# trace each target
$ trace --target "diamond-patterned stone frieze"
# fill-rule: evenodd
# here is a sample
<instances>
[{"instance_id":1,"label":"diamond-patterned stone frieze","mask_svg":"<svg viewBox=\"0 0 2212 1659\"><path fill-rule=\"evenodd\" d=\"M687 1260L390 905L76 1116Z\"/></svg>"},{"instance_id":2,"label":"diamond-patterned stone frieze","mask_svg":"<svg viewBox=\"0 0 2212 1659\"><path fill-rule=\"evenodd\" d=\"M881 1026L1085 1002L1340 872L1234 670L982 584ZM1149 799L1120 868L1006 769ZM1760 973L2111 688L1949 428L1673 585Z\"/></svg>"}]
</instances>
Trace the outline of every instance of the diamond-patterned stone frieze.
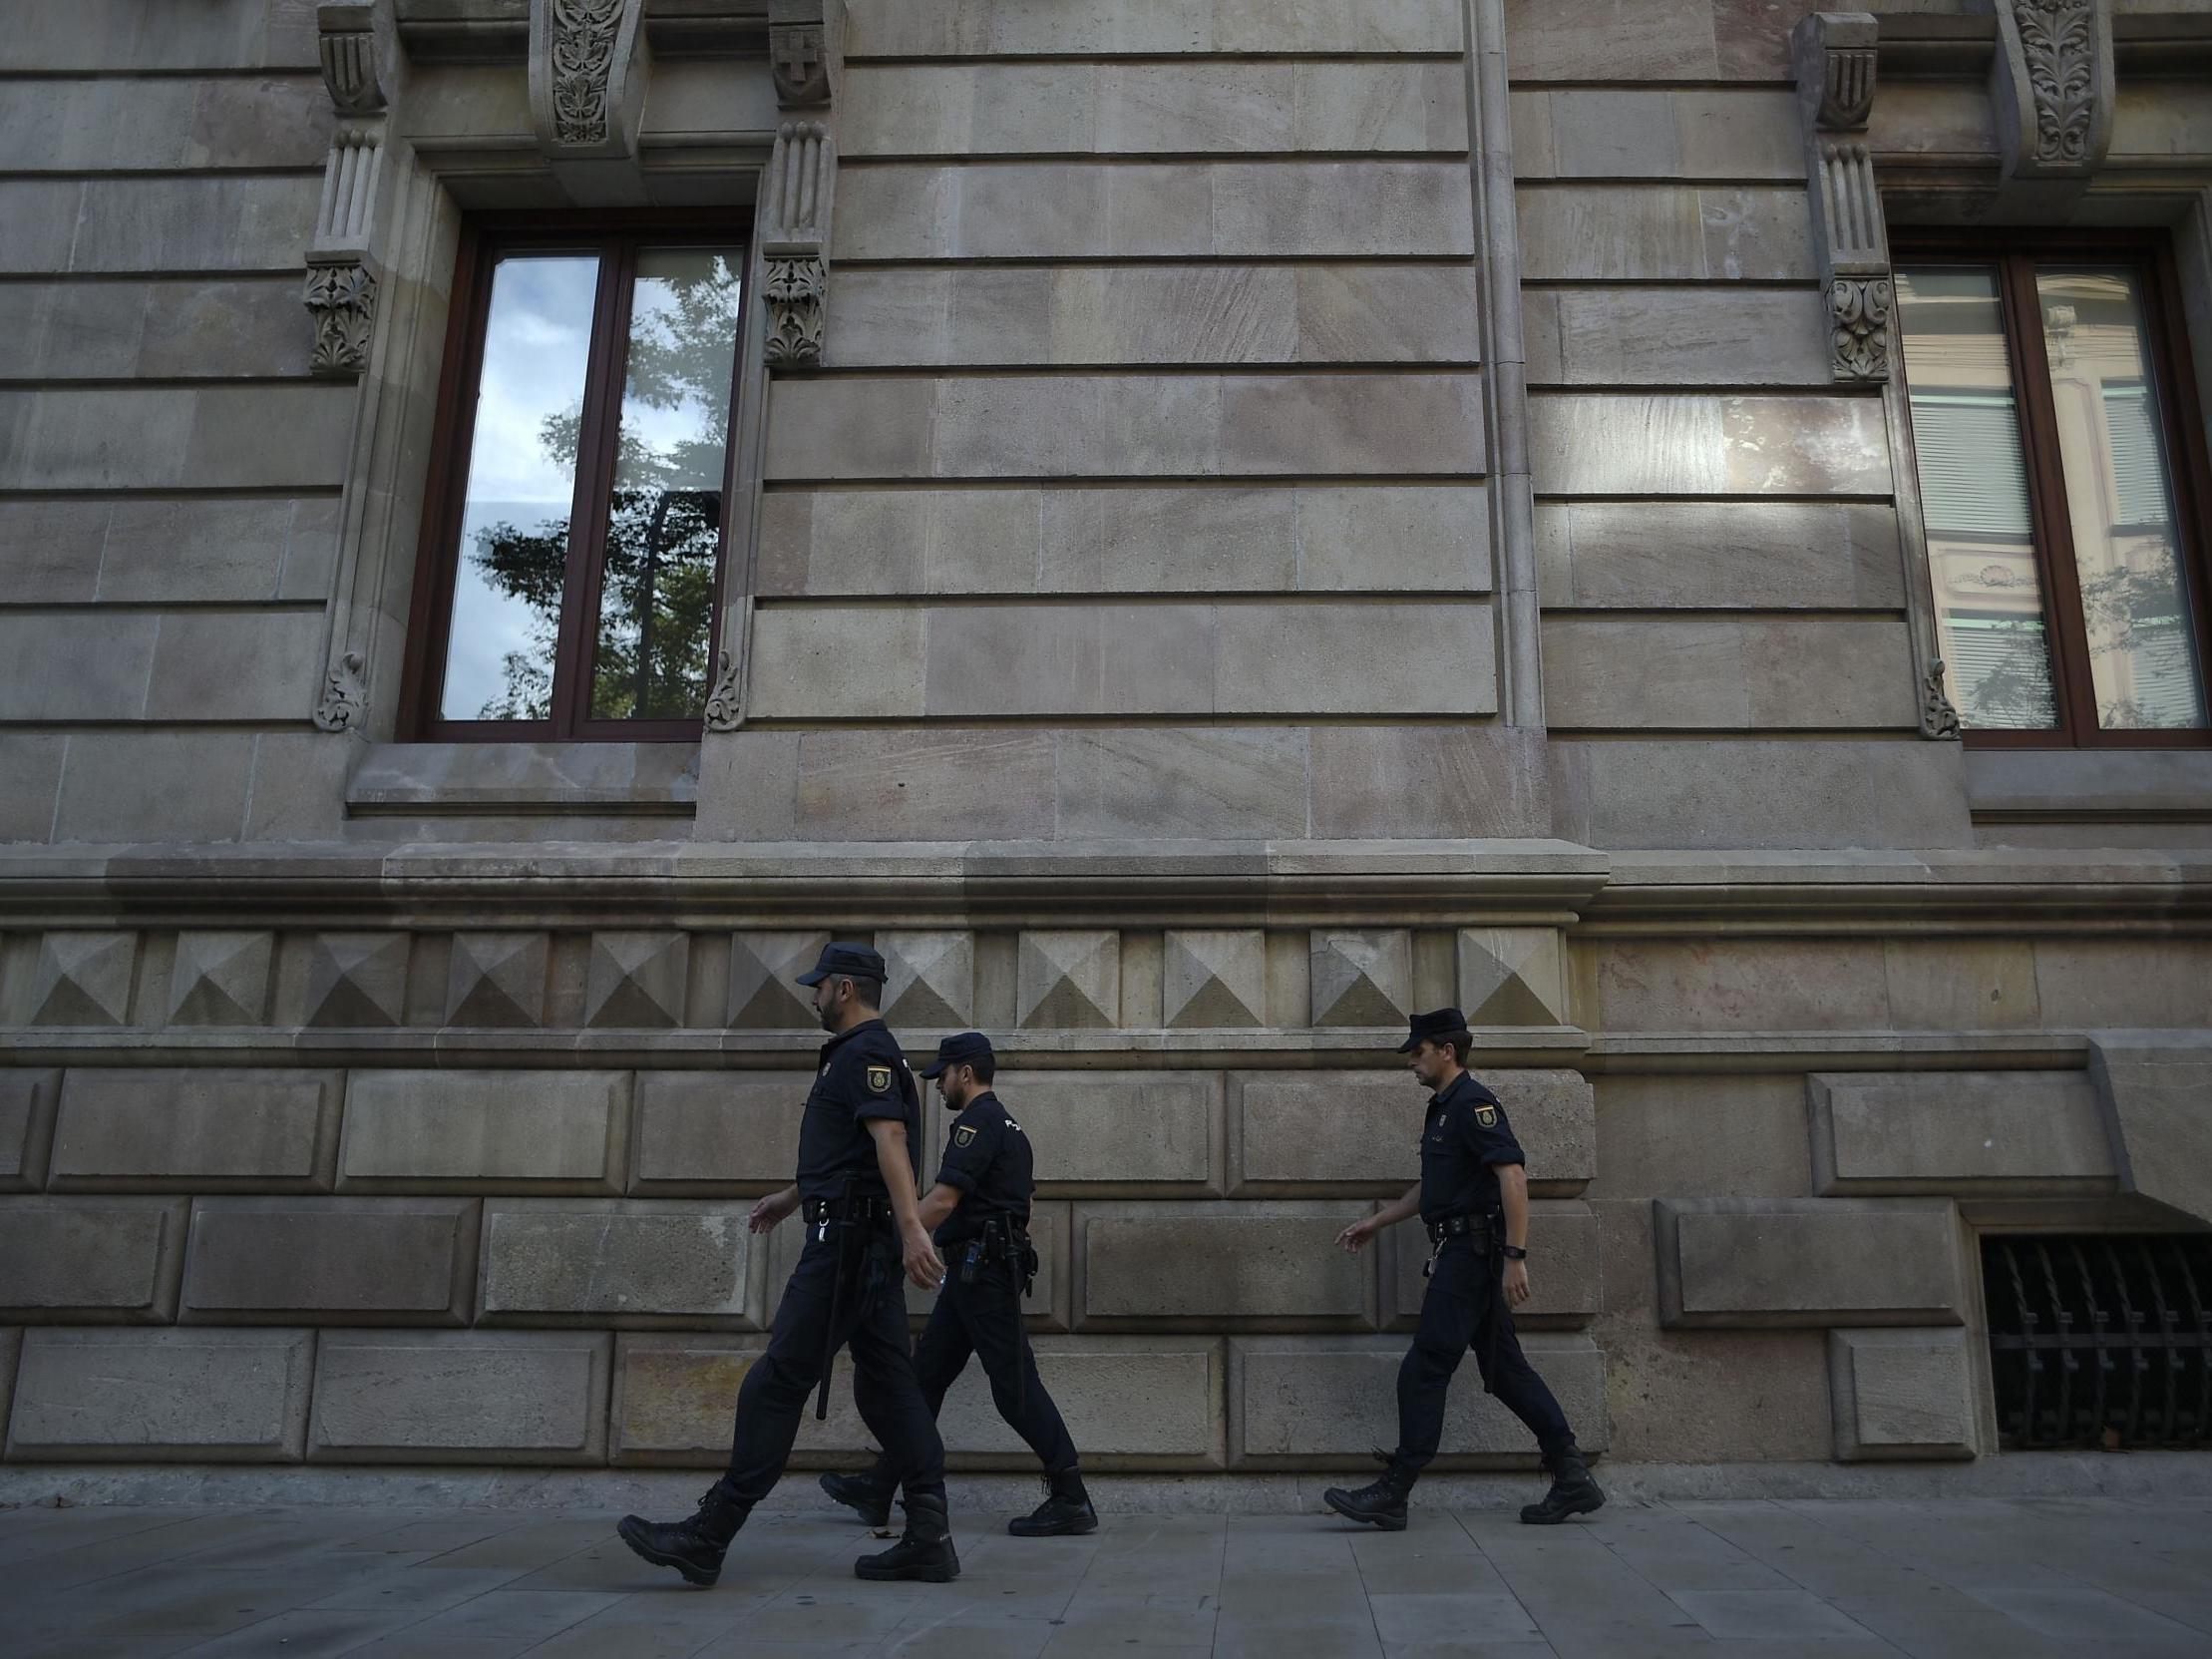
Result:
<instances>
[{"instance_id":1,"label":"diamond-patterned stone frieze","mask_svg":"<svg viewBox=\"0 0 2212 1659\"><path fill-rule=\"evenodd\" d=\"M56 931L43 936L32 980L31 1023L40 1026L122 1026L128 1019L137 940L135 933Z\"/></svg>"},{"instance_id":2,"label":"diamond-patterned stone frieze","mask_svg":"<svg viewBox=\"0 0 2212 1659\"><path fill-rule=\"evenodd\" d=\"M274 950L274 936L269 932L225 931L221 932L183 932L178 937L170 984L168 1023L182 1026L254 1026L263 1022Z\"/></svg>"},{"instance_id":3,"label":"diamond-patterned stone frieze","mask_svg":"<svg viewBox=\"0 0 2212 1659\"><path fill-rule=\"evenodd\" d=\"M1112 930L1023 932L1019 938L1016 979L1018 1025L1032 1029L1094 1029L1115 1027L1120 1021L1120 935Z\"/></svg>"},{"instance_id":4,"label":"diamond-patterned stone frieze","mask_svg":"<svg viewBox=\"0 0 2212 1659\"><path fill-rule=\"evenodd\" d=\"M549 942L547 934L532 932L462 932L452 936L445 1021L448 1026L496 1028L534 1028L543 1025L548 983Z\"/></svg>"},{"instance_id":5,"label":"diamond-patterned stone frieze","mask_svg":"<svg viewBox=\"0 0 2212 1659\"><path fill-rule=\"evenodd\" d=\"M1314 1027L1384 1027L1404 1024L1410 1013L1412 975L1410 934L1403 928L1365 931L1317 930L1310 934L1310 1000Z\"/></svg>"},{"instance_id":6,"label":"diamond-patterned stone frieze","mask_svg":"<svg viewBox=\"0 0 2212 1659\"><path fill-rule=\"evenodd\" d=\"M312 1027L363 1028L396 1027L403 1023L411 936L405 933L319 934L311 941L306 992L307 1025Z\"/></svg>"},{"instance_id":7,"label":"diamond-patterned stone frieze","mask_svg":"<svg viewBox=\"0 0 2212 1659\"><path fill-rule=\"evenodd\" d=\"M887 972L884 1013L894 1027L946 1028L965 1029L974 1019L974 951L972 935L964 931L948 932L887 932L877 936L876 946L885 959Z\"/></svg>"},{"instance_id":8,"label":"diamond-patterned stone frieze","mask_svg":"<svg viewBox=\"0 0 2212 1659\"><path fill-rule=\"evenodd\" d=\"M585 1025L596 1028L672 1028L683 1024L688 976L688 935L680 932L596 932L592 937L585 989Z\"/></svg>"},{"instance_id":9,"label":"diamond-patterned stone frieze","mask_svg":"<svg viewBox=\"0 0 2212 1659\"><path fill-rule=\"evenodd\" d=\"M812 968L829 940L827 932L738 932L732 936L729 976L728 1025L747 1030L810 1030L818 1027L807 989L796 984L796 977Z\"/></svg>"},{"instance_id":10,"label":"diamond-patterned stone frieze","mask_svg":"<svg viewBox=\"0 0 2212 1659\"><path fill-rule=\"evenodd\" d=\"M1566 972L1560 932L1553 929L1490 928L1461 930L1458 935L1459 1001L1472 1026L1550 1026L1567 1024Z\"/></svg>"},{"instance_id":11,"label":"diamond-patterned stone frieze","mask_svg":"<svg viewBox=\"0 0 2212 1659\"><path fill-rule=\"evenodd\" d=\"M1266 1024L1266 945L1262 930L1170 931L1165 934L1163 967L1164 1023L1169 1028L1256 1028Z\"/></svg>"}]
</instances>

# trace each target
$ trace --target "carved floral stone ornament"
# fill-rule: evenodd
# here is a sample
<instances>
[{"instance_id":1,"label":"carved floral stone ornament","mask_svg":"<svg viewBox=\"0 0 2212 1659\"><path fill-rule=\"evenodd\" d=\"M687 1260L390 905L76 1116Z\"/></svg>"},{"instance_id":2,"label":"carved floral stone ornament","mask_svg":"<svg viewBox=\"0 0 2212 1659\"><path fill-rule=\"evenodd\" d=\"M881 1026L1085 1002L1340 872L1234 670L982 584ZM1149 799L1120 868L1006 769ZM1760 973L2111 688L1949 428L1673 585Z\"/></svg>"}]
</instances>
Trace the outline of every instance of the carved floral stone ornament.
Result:
<instances>
[{"instance_id":1,"label":"carved floral stone ornament","mask_svg":"<svg viewBox=\"0 0 2212 1659\"><path fill-rule=\"evenodd\" d=\"M587 145L603 142L607 135L607 97L624 0L552 0L551 62L553 113L557 137L562 143Z\"/></svg>"},{"instance_id":2,"label":"carved floral stone ornament","mask_svg":"<svg viewBox=\"0 0 2212 1659\"><path fill-rule=\"evenodd\" d=\"M1958 739L1961 735L1960 717L1946 690L1946 663L1942 658L1931 660L1924 685L1920 722L1922 736L1933 739Z\"/></svg>"},{"instance_id":3,"label":"carved floral stone ornament","mask_svg":"<svg viewBox=\"0 0 2212 1659\"><path fill-rule=\"evenodd\" d=\"M332 733L363 729L367 710L364 657L358 652L346 651L328 671L322 692L312 716L314 725L320 730Z\"/></svg>"},{"instance_id":4,"label":"carved floral stone ornament","mask_svg":"<svg viewBox=\"0 0 2212 1659\"><path fill-rule=\"evenodd\" d=\"M1889 328L1894 296L1892 280L1886 276L1838 277L1830 284L1829 307L1833 326L1832 355L1840 377L1869 381L1885 380L1889 372L1890 339Z\"/></svg>"},{"instance_id":5,"label":"carved floral stone ornament","mask_svg":"<svg viewBox=\"0 0 2212 1659\"><path fill-rule=\"evenodd\" d=\"M780 129L763 179L758 222L763 262L762 294L767 304L766 362L773 370L816 366L823 357L828 252L837 164L835 138L825 121L786 122Z\"/></svg>"},{"instance_id":6,"label":"carved floral stone ornament","mask_svg":"<svg viewBox=\"0 0 2212 1659\"><path fill-rule=\"evenodd\" d=\"M765 260L763 293L769 305L766 356L771 367L816 366L822 354L826 276L824 261L818 256L804 255L793 257L770 257Z\"/></svg>"},{"instance_id":7,"label":"carved floral stone ornament","mask_svg":"<svg viewBox=\"0 0 2212 1659\"><path fill-rule=\"evenodd\" d=\"M314 320L315 338L311 372L329 375L356 375L366 370L373 328L377 280L364 264L355 262L309 265L302 297Z\"/></svg>"},{"instance_id":8,"label":"carved floral stone ornament","mask_svg":"<svg viewBox=\"0 0 2212 1659\"><path fill-rule=\"evenodd\" d=\"M2115 97L2110 0L1998 0L1999 41L1992 71L1992 98L2010 178L2084 180L2102 165L2110 145Z\"/></svg>"},{"instance_id":9,"label":"carved floral stone ornament","mask_svg":"<svg viewBox=\"0 0 2212 1659\"><path fill-rule=\"evenodd\" d=\"M716 658L716 675L704 711L705 726L709 731L722 732L736 731L743 723L742 692L742 675L737 660L729 650L720 650Z\"/></svg>"}]
</instances>

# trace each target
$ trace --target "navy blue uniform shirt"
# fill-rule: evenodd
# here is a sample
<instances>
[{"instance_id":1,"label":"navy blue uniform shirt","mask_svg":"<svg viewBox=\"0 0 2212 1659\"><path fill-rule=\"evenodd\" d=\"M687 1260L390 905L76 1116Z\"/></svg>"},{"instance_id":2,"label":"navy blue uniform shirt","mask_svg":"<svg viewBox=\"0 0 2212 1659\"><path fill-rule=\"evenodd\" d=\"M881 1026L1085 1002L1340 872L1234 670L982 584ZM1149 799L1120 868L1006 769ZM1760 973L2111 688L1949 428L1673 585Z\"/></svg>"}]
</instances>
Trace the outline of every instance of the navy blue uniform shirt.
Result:
<instances>
[{"instance_id":1,"label":"navy blue uniform shirt","mask_svg":"<svg viewBox=\"0 0 2212 1659\"><path fill-rule=\"evenodd\" d=\"M986 1090L973 1097L952 1122L936 1182L960 1190L963 1199L936 1231L935 1240L940 1246L963 1242L980 1232L985 1221L1001 1215L1026 1228L1033 1189L1033 1155L1025 1135L991 1091Z\"/></svg>"},{"instance_id":2,"label":"navy blue uniform shirt","mask_svg":"<svg viewBox=\"0 0 2212 1659\"><path fill-rule=\"evenodd\" d=\"M827 1040L820 1049L821 1067L805 1106L800 1134L797 1180L802 1200L842 1197L849 1174L858 1176L853 1189L856 1197L888 1198L868 1120L889 1117L906 1123L911 1158L918 1157L921 1121L919 1089L895 1038L881 1018L866 1021Z\"/></svg>"},{"instance_id":3,"label":"navy blue uniform shirt","mask_svg":"<svg viewBox=\"0 0 2212 1659\"><path fill-rule=\"evenodd\" d=\"M1486 1214L1502 1202L1496 1165L1526 1163L1498 1097L1464 1070L1456 1080L1430 1099L1421 1142L1421 1215L1425 1222L1460 1214Z\"/></svg>"}]
</instances>

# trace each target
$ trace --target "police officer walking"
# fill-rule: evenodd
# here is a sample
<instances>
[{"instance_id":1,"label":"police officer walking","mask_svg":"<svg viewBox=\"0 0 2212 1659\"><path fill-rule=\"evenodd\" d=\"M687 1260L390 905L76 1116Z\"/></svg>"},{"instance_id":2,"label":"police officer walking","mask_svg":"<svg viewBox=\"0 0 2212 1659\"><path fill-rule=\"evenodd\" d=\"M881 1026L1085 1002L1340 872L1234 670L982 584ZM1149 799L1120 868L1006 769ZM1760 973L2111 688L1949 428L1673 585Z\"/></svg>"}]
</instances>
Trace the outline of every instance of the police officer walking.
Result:
<instances>
[{"instance_id":1,"label":"police officer walking","mask_svg":"<svg viewBox=\"0 0 2212 1659\"><path fill-rule=\"evenodd\" d=\"M1405 1528L1407 1494L1440 1446L1447 1388L1465 1353L1473 1348L1486 1391L1497 1397L1535 1434L1553 1482L1545 1497L1519 1512L1526 1524L1554 1524L1598 1508L1605 1502L1554 1395L1523 1357L1509 1311L1530 1296L1527 1242L1528 1199L1525 1159L1499 1099L1464 1068L1472 1038L1459 1009L1412 1016L1408 1039L1400 1046L1417 1080L1432 1091L1420 1145L1421 1181L1388 1208L1343 1230L1337 1241L1354 1254L1389 1226L1419 1214L1434 1247L1417 1332L1398 1375L1399 1441L1382 1477L1359 1489L1325 1489L1323 1499L1340 1514L1390 1530Z\"/></svg>"},{"instance_id":2,"label":"police officer walking","mask_svg":"<svg viewBox=\"0 0 2212 1659\"><path fill-rule=\"evenodd\" d=\"M945 1272L921 1216L912 1156L921 1134L921 1093L894 1037L878 1013L886 972L880 953L865 945L833 941L799 983L813 989L813 1007L830 1036L802 1118L796 1184L757 1202L748 1220L751 1231L764 1234L803 1205L807 1239L781 1302L767 1349L746 1373L738 1396L730 1465L687 1520L660 1524L625 1515L617 1532L635 1552L701 1586L716 1582L728 1546L756 1503L776 1484L790 1455L808 1395L820 1385L822 1415L835 1353L851 1348L856 1406L906 1490L907 1526L899 1544L855 1563L859 1578L951 1581L960 1569L949 1534L941 1443L910 1358L901 1276L933 1289Z\"/></svg>"},{"instance_id":3,"label":"police officer walking","mask_svg":"<svg viewBox=\"0 0 2212 1659\"><path fill-rule=\"evenodd\" d=\"M922 1202L921 1215L951 1268L915 1352L916 1372L932 1416L973 1353L982 1361L998 1412L1037 1454L1045 1471L1048 1495L1033 1513L1010 1520L1007 1530L1018 1537L1090 1533L1097 1525L1071 1438L1053 1401L1041 1384L1019 1306L1038 1265L1027 1231L1033 1187L1033 1152L1023 1132L991 1090L996 1061L988 1038L972 1031L944 1038L922 1076L932 1078L953 1116L937 1180ZM888 1449L872 1469L858 1475L823 1474L822 1488L877 1527L885 1524L900 1475Z\"/></svg>"}]
</instances>

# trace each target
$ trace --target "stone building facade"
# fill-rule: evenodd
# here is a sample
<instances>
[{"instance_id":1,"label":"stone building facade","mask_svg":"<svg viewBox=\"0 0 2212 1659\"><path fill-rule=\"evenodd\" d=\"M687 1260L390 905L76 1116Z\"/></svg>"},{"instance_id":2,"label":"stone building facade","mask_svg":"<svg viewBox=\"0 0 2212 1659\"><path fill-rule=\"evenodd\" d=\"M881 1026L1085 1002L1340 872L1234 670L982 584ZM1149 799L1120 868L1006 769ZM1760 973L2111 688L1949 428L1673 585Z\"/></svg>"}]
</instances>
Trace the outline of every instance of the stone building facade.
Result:
<instances>
[{"instance_id":1,"label":"stone building facade","mask_svg":"<svg viewBox=\"0 0 2212 1659\"><path fill-rule=\"evenodd\" d=\"M1993 1457L2008 1446L1991 1238L2195 1240L2212 1221L2212 752L2203 735L2204 408L2212 375L2212 10L2192 0L1906 0L1830 15L1781 0L15 0L0 42L0 1407L18 1482L61 1463L712 1467L796 1241L746 1237L750 1198L784 1182L817 1035L793 978L828 936L870 938L892 964L888 1015L913 1048L971 1025L1000 1044L1003 1092L1039 1147L1039 1362L1098 1469L1251 1472L1354 1467L1391 1435L1391 1381L1421 1289L1419 1242L1348 1258L1332 1235L1410 1180L1421 1101L1389 1052L1409 1011L1459 1003L1533 1160L1531 1351L1593 1449L1638 1464ZM2145 361L2100 379L2110 452L2068 450L1962 282L2071 278L2134 286L2028 316L2034 361L2123 347ZM2115 639L2054 560L2063 491L2083 572L2090 531L2128 530L2114 570L2166 588ZM1453 1467L1528 1466L1534 1451L1467 1375L1446 1440ZM956 1465L1026 1466L973 1377L946 1408ZM567 469L536 532L492 475L536 445ZM514 297L564 258L583 272L574 327ZM2198 1408L2132 1419L2130 1445L2205 1437ZM845 1405L801 1444L815 1461L863 1444ZM637 362L650 343L681 371L657 404Z\"/></svg>"}]
</instances>

